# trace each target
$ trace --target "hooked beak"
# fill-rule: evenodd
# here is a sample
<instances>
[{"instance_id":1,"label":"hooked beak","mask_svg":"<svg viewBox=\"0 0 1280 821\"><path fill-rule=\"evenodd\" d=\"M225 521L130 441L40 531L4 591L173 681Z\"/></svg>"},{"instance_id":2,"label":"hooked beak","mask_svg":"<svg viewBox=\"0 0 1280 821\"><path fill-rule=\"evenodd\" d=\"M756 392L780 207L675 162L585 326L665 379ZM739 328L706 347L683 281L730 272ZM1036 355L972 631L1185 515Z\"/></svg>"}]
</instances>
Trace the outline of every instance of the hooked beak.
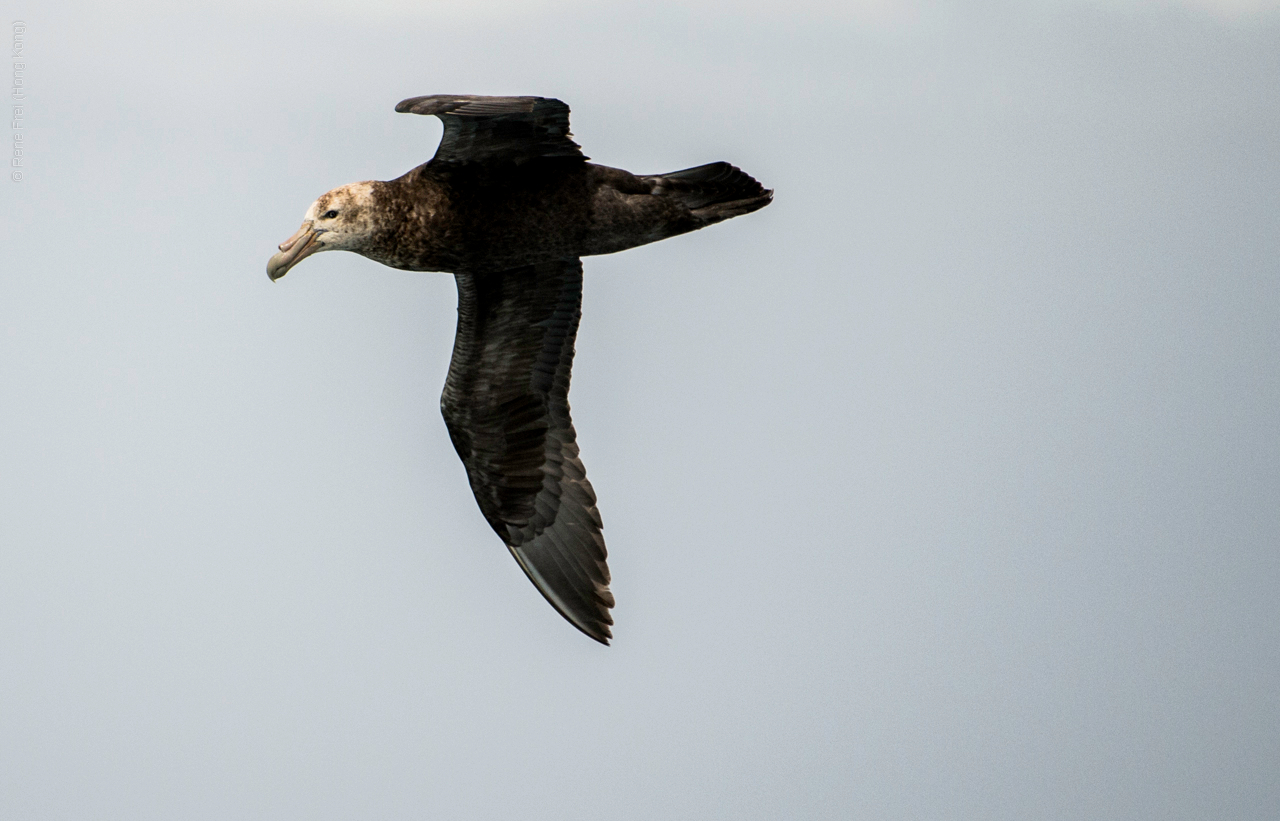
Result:
<instances>
[{"instance_id":1,"label":"hooked beak","mask_svg":"<svg viewBox=\"0 0 1280 821\"><path fill-rule=\"evenodd\" d=\"M270 279L274 281L284 276L291 268L308 255L321 249L315 240L321 232L316 230L310 222L305 222L296 233L278 246L279 252L271 257L267 266L267 272Z\"/></svg>"}]
</instances>

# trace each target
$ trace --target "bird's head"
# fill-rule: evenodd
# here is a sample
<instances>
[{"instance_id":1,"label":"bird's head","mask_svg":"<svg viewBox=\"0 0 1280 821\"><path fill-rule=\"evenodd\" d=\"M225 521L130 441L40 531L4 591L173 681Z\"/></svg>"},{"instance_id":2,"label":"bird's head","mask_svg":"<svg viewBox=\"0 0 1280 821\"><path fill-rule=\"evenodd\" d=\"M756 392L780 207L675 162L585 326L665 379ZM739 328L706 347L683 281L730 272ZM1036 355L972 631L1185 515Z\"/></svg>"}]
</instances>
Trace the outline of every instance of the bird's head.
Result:
<instances>
[{"instance_id":1,"label":"bird's head","mask_svg":"<svg viewBox=\"0 0 1280 821\"><path fill-rule=\"evenodd\" d=\"M374 182L360 182L341 186L321 196L311 205L299 230L279 246L279 252L268 261L267 273L273 281L282 277L302 259L316 252L330 250L346 250L359 252L372 236L374 228L373 212Z\"/></svg>"}]
</instances>

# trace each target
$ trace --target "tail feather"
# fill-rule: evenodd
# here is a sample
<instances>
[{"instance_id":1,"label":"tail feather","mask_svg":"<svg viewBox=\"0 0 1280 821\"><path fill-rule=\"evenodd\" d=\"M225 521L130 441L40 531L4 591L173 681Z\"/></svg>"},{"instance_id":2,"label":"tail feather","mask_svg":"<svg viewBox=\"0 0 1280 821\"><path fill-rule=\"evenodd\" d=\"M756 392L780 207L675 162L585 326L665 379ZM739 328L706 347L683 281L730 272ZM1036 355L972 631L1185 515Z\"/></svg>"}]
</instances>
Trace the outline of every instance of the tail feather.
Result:
<instances>
[{"instance_id":1,"label":"tail feather","mask_svg":"<svg viewBox=\"0 0 1280 821\"><path fill-rule=\"evenodd\" d=\"M727 162L717 162L665 174L644 177L654 184L653 194L674 198L695 214L709 222L714 222L754 211L768 204L772 199L773 191L765 188L754 178Z\"/></svg>"}]
</instances>

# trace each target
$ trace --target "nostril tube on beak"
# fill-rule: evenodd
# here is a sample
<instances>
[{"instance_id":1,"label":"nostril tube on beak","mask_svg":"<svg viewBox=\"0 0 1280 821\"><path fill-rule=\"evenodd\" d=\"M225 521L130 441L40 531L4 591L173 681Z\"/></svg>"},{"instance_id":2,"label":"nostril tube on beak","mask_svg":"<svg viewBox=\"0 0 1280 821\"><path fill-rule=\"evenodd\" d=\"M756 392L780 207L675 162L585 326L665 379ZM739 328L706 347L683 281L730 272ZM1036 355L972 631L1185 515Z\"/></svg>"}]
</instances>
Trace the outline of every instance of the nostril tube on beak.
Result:
<instances>
[{"instance_id":1,"label":"nostril tube on beak","mask_svg":"<svg viewBox=\"0 0 1280 821\"><path fill-rule=\"evenodd\" d=\"M285 275L292 266L302 259L317 250L323 249L314 242L318 233L312 229L310 223L304 223L296 233L278 246L279 252L269 260L267 271L270 278L275 280Z\"/></svg>"}]
</instances>

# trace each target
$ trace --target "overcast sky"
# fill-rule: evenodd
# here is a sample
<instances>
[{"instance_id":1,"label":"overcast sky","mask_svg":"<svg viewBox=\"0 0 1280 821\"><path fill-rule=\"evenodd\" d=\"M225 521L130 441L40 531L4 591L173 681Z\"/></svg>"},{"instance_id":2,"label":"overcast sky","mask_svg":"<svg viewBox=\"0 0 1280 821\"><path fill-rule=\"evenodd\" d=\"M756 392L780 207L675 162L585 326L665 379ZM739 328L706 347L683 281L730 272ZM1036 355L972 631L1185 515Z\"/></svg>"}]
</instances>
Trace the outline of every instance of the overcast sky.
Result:
<instances>
[{"instance_id":1,"label":"overcast sky","mask_svg":"<svg viewBox=\"0 0 1280 821\"><path fill-rule=\"evenodd\" d=\"M233 3L214 5L9 4L8 21L25 21L25 178L0 180L0 817L7 819L617 819L1262 819L1280 817L1280 6L1270 0L979 2L511 2ZM649 174L727 159L777 190L770 208L683 238L588 261L571 401L584 461L599 496L618 602L614 646L602 648L567 625L533 589L479 514L437 408L457 316L451 276L392 271L352 254L320 254L271 284L264 265L316 196L345 182L396 177L434 153L439 121L393 113L400 98L435 93L539 94L568 102L576 139L595 161Z\"/></svg>"}]
</instances>

